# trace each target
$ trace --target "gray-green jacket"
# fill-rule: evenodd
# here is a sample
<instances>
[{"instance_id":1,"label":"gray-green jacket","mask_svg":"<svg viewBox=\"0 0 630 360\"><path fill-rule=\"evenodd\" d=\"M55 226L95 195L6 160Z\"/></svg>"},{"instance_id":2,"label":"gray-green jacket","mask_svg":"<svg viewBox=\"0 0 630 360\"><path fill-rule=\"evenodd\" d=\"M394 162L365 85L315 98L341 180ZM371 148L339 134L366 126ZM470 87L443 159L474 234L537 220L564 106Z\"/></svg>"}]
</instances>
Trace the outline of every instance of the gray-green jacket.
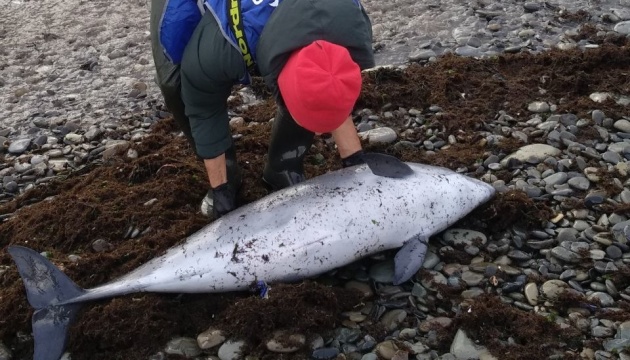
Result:
<instances>
[{"instance_id":1,"label":"gray-green jacket","mask_svg":"<svg viewBox=\"0 0 630 360\"><path fill-rule=\"evenodd\" d=\"M348 48L352 58L363 69L374 67L371 23L364 9L356 6L352 0L283 0L272 14L264 28L258 43L256 62L261 75L277 100L281 101L277 85L277 78L288 58L293 51L307 45L316 40L325 40ZM248 75L240 52L227 41L211 13L206 12L186 48L181 65L181 93L189 120L198 155L203 158L213 158L223 153L231 144L227 103L232 87Z\"/></svg>"}]
</instances>

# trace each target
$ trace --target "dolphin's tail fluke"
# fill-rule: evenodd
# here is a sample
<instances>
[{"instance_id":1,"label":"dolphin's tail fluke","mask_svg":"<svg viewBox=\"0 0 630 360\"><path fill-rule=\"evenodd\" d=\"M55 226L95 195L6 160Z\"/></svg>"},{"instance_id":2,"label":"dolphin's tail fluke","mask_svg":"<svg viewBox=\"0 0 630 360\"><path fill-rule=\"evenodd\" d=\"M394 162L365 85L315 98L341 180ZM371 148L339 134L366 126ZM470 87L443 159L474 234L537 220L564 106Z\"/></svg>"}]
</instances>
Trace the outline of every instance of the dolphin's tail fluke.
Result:
<instances>
[{"instance_id":1,"label":"dolphin's tail fluke","mask_svg":"<svg viewBox=\"0 0 630 360\"><path fill-rule=\"evenodd\" d=\"M19 246L9 246L8 251L15 262L26 289L28 301L35 310L32 319L32 326L35 346L34 353L34 360L58 360L63 353L67 339L68 330L80 310L81 304L68 302L86 292L78 286L43 256L33 250Z\"/></svg>"}]
</instances>

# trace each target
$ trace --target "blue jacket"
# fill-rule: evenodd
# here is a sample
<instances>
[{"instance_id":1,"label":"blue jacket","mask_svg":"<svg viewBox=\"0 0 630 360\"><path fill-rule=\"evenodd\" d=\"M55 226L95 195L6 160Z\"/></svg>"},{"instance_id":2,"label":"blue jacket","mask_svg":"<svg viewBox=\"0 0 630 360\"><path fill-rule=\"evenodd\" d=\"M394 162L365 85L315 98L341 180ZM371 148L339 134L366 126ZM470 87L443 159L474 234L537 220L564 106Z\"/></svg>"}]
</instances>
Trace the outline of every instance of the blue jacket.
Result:
<instances>
[{"instance_id":1,"label":"blue jacket","mask_svg":"<svg viewBox=\"0 0 630 360\"><path fill-rule=\"evenodd\" d=\"M353 60L363 69L374 67L371 23L364 9L354 0L282 0L276 8L269 5L274 3L266 1L267 7L256 8L253 2L262 0L241 0L250 2L250 6L241 4L245 12L244 29L245 39L250 42L248 48L252 54L258 73L277 100L282 101L281 95L277 87L277 79L284 65L293 52L317 40L324 40L347 48ZM234 84L245 83L250 78L246 63L235 36L229 34L233 31L229 26L227 0L213 3L212 11L206 11L192 35L185 50L181 64L181 93L198 155L205 159L213 158L223 153L232 144L227 102ZM249 9L268 11L266 20L251 21ZM225 7L222 22L216 15Z\"/></svg>"},{"instance_id":2,"label":"blue jacket","mask_svg":"<svg viewBox=\"0 0 630 360\"><path fill-rule=\"evenodd\" d=\"M205 0L202 6L194 0L167 0L159 26L159 38L165 54L168 59L177 65L181 62L184 50L202 16L204 11L210 11L219 24L223 34L234 47L241 51L247 67L252 68L255 64L257 43L264 26L272 13L282 0Z\"/></svg>"}]
</instances>

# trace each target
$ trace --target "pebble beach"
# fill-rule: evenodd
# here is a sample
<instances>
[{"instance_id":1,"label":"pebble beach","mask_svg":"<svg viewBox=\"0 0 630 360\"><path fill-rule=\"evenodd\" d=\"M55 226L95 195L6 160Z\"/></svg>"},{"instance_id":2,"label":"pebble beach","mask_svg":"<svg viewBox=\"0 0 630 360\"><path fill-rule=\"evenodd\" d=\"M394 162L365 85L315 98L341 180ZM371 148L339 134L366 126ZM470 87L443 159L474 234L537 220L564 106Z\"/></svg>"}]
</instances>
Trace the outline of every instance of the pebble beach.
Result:
<instances>
[{"instance_id":1,"label":"pebble beach","mask_svg":"<svg viewBox=\"0 0 630 360\"><path fill-rule=\"evenodd\" d=\"M311 359L397 360L410 359L630 359L630 267L630 82L627 68L619 71L626 84L611 91L584 84L583 102L588 110L567 108L567 103L544 97L553 80L538 78L538 98L522 105L520 112L495 111L474 134L484 146L493 146L507 139L519 144L508 152L489 152L465 165L452 168L492 184L500 196L517 192L534 204L545 204L547 219L531 228L514 226L495 233L492 223L473 224L475 228L453 227L433 238L420 275L402 286L392 286L393 258L384 254L325 275L338 286L359 291L369 300L363 307L340 314L342 325L323 335L277 332L264 344L270 357L279 359L304 348ZM0 205L10 204L27 191L121 155L131 162L139 156L132 146L149 137L155 124L170 117L156 86L148 32L150 3L143 1L4 1L0 27ZM630 0L533 2L480 0L476 2L391 0L384 3L370 0L362 2L373 22L375 54L379 68L402 69L439 63L443 56L493 60L504 54L541 54L553 51L597 51L603 47L594 38L630 36ZM452 327L457 313L476 311L472 301L493 293L508 310L540 317L579 340L574 343L563 338L548 355L503 356L472 340L464 328L454 329L447 351L439 342L440 330ZM438 103L423 107L361 107L354 113L359 134L366 144L410 149L435 157L457 146L464 135L433 124L444 111ZM173 335L172 340L155 349L151 360L177 358L234 360L244 358L245 341L224 335L222 329L212 326L204 332ZM236 113L263 102L245 87L234 92L241 100L231 120L236 140L244 120ZM0 342L0 360L18 359L7 341ZM94 252L105 252L114 245L98 239L87 239ZM385 337L370 334L366 325L376 322L388 332ZM554 311L554 301L573 299L565 312ZM0 213L0 221L15 221L20 211ZM456 293L457 301L444 301L443 286ZM130 228L125 237L141 237L145 228ZM0 266L1 277L9 265ZM11 240L0 238L3 247ZM291 347L282 340L291 337ZM591 37L582 36L587 28Z\"/></svg>"}]
</instances>

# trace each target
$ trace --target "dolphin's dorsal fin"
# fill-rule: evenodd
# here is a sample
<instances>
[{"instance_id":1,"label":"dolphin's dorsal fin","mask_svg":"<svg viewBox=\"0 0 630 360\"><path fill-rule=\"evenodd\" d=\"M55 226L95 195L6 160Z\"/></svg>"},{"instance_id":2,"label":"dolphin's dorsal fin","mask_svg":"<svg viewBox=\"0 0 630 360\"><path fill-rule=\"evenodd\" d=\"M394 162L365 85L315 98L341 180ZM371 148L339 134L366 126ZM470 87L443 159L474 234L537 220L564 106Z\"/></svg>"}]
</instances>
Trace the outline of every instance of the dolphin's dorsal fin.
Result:
<instances>
[{"instance_id":1,"label":"dolphin's dorsal fin","mask_svg":"<svg viewBox=\"0 0 630 360\"><path fill-rule=\"evenodd\" d=\"M378 153L366 153L362 155L363 160L366 162L370 169L375 175L380 176L394 178L403 178L414 173L409 165L394 157L389 155Z\"/></svg>"}]
</instances>

